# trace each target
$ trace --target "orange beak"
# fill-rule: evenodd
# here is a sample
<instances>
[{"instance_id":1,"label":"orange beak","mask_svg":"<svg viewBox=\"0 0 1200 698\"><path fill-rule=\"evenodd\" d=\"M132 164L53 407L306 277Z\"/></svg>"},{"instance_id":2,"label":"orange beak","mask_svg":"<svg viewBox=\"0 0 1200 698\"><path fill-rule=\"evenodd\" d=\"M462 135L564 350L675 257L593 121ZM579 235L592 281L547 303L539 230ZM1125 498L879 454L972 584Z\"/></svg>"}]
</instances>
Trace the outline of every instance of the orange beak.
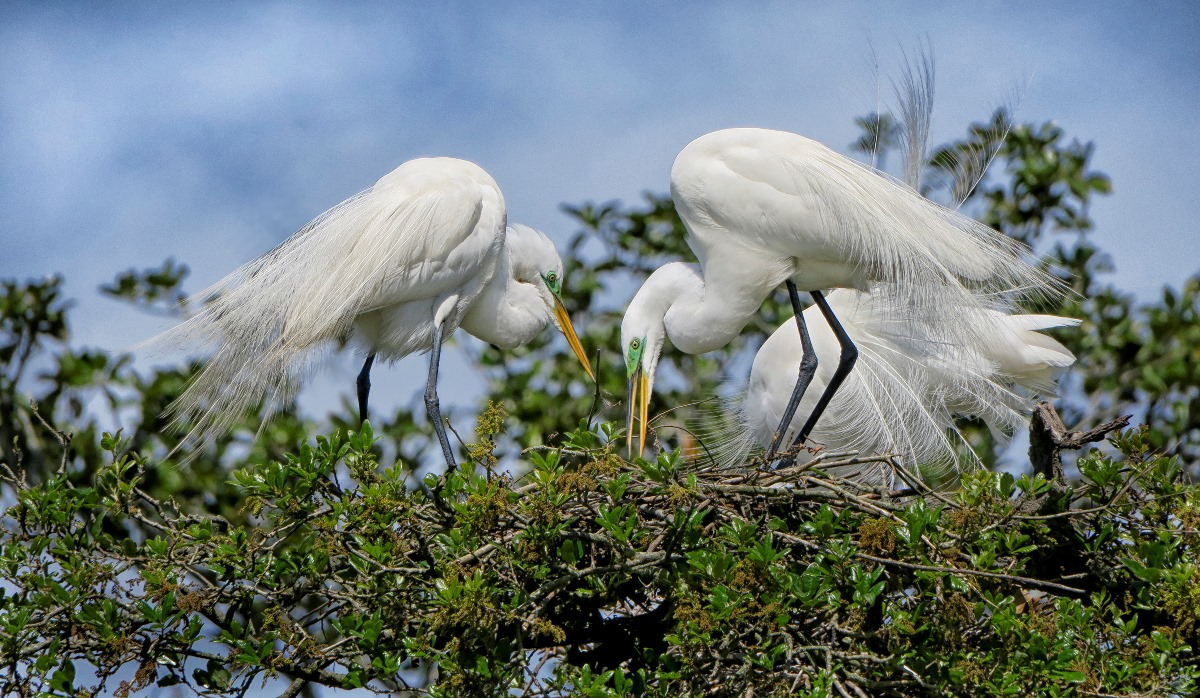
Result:
<instances>
[{"instance_id":1,"label":"orange beak","mask_svg":"<svg viewBox=\"0 0 1200 698\"><path fill-rule=\"evenodd\" d=\"M573 351L590 377L595 383L596 379L580 340L562 303L555 294L555 302L554 315L558 326L564 335Z\"/></svg>"}]
</instances>

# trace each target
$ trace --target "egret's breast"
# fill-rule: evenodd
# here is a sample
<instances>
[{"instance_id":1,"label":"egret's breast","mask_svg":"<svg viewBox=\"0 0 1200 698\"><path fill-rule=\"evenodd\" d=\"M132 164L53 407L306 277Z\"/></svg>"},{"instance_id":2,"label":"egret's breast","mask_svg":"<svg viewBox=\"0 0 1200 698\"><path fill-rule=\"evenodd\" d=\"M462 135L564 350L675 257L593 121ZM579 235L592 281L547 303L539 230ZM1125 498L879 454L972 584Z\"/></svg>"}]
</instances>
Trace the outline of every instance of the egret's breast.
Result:
<instances>
[{"instance_id":1,"label":"egret's breast","mask_svg":"<svg viewBox=\"0 0 1200 698\"><path fill-rule=\"evenodd\" d=\"M432 343L433 317L435 310L433 299L421 299L382 307L361 314L355 319L353 339L367 350L375 352L385 358L400 358L414 352L430 350ZM447 336L454 330L453 326L443 333Z\"/></svg>"}]
</instances>

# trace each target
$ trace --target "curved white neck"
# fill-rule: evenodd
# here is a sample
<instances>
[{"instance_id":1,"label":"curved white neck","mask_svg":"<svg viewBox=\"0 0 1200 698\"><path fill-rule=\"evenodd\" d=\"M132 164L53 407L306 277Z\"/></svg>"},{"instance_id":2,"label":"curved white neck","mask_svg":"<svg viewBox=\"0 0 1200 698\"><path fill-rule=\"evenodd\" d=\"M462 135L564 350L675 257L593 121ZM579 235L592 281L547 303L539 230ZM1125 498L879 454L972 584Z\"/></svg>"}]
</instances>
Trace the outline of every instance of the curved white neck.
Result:
<instances>
[{"instance_id":1,"label":"curved white neck","mask_svg":"<svg viewBox=\"0 0 1200 698\"><path fill-rule=\"evenodd\" d=\"M514 278L509 248L505 247L500 256L493 276L475 299L460 325L463 330L488 343L503 349L511 349L529 342L546 327L551 317L545 301L535 285L518 281Z\"/></svg>"},{"instance_id":2,"label":"curved white neck","mask_svg":"<svg viewBox=\"0 0 1200 698\"><path fill-rule=\"evenodd\" d=\"M724 288L720 294L707 286L698 266L680 263L671 263L659 268L647 280L638 295L646 294L648 312L661 315L666 333L675 347L686 353L697 354L720 349L737 337L761 306L762 298Z\"/></svg>"}]
</instances>

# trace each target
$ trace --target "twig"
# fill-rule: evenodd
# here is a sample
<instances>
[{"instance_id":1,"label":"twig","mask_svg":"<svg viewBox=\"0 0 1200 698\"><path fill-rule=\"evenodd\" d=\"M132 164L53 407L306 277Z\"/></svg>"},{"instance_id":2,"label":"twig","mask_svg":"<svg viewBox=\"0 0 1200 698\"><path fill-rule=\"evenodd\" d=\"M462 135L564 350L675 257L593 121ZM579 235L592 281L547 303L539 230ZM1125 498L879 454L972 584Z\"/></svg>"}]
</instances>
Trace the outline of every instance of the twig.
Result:
<instances>
[{"instance_id":1,"label":"twig","mask_svg":"<svg viewBox=\"0 0 1200 698\"><path fill-rule=\"evenodd\" d=\"M1085 593L1083 590L1067 586L1021 576L975 570L964 568L932 566L906 562L873 556L860 551L856 553L857 557L865 559L881 564L903 567L916 570L985 577L1016 583L1031 588L1053 591L1078 595Z\"/></svg>"},{"instance_id":2,"label":"twig","mask_svg":"<svg viewBox=\"0 0 1200 698\"><path fill-rule=\"evenodd\" d=\"M63 454L59 466L54 473L57 475L63 475L66 469L70 453L70 442L73 436L58 429L48 422L40 412L38 403L32 399L29 404L32 413L44 427L52 433L63 449ZM65 484L72 489L73 485L69 481Z\"/></svg>"}]
</instances>

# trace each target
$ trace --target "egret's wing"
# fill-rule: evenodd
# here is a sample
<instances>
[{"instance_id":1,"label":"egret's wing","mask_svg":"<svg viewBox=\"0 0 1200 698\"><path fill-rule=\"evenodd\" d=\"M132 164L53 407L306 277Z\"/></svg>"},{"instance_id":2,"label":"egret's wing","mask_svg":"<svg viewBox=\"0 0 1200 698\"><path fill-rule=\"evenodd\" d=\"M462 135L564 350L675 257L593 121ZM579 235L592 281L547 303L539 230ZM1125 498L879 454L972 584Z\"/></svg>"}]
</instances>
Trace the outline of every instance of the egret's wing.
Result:
<instances>
[{"instance_id":1,"label":"egret's wing","mask_svg":"<svg viewBox=\"0 0 1200 698\"><path fill-rule=\"evenodd\" d=\"M367 190L326 212L273 251L246 266L218 284L222 297L213 308L235 307L248 317L248 330L260 335L265 327L284 344L301 346L346 335L357 315L376 308L422 298L433 298L466 286L472 279L489 279L494 267L495 255L504 233L504 204L498 188L486 173L468 162L446 159L426 159L407 162Z\"/></svg>"},{"instance_id":2,"label":"egret's wing","mask_svg":"<svg viewBox=\"0 0 1200 698\"><path fill-rule=\"evenodd\" d=\"M409 161L363 192L325 212L272 251L232 273L199 296L212 299L199 314L153 341L175 346L216 345L216 352L170 410L180 424L194 417L193 431L206 438L226 430L238 417L264 397L272 404L292 398L309 362L327 341L347 338L358 314L384 306L463 292L476 292L494 273L496 254L503 242L505 216L503 198L491 177L479 167L464 161L440 158Z\"/></svg>"}]
</instances>

